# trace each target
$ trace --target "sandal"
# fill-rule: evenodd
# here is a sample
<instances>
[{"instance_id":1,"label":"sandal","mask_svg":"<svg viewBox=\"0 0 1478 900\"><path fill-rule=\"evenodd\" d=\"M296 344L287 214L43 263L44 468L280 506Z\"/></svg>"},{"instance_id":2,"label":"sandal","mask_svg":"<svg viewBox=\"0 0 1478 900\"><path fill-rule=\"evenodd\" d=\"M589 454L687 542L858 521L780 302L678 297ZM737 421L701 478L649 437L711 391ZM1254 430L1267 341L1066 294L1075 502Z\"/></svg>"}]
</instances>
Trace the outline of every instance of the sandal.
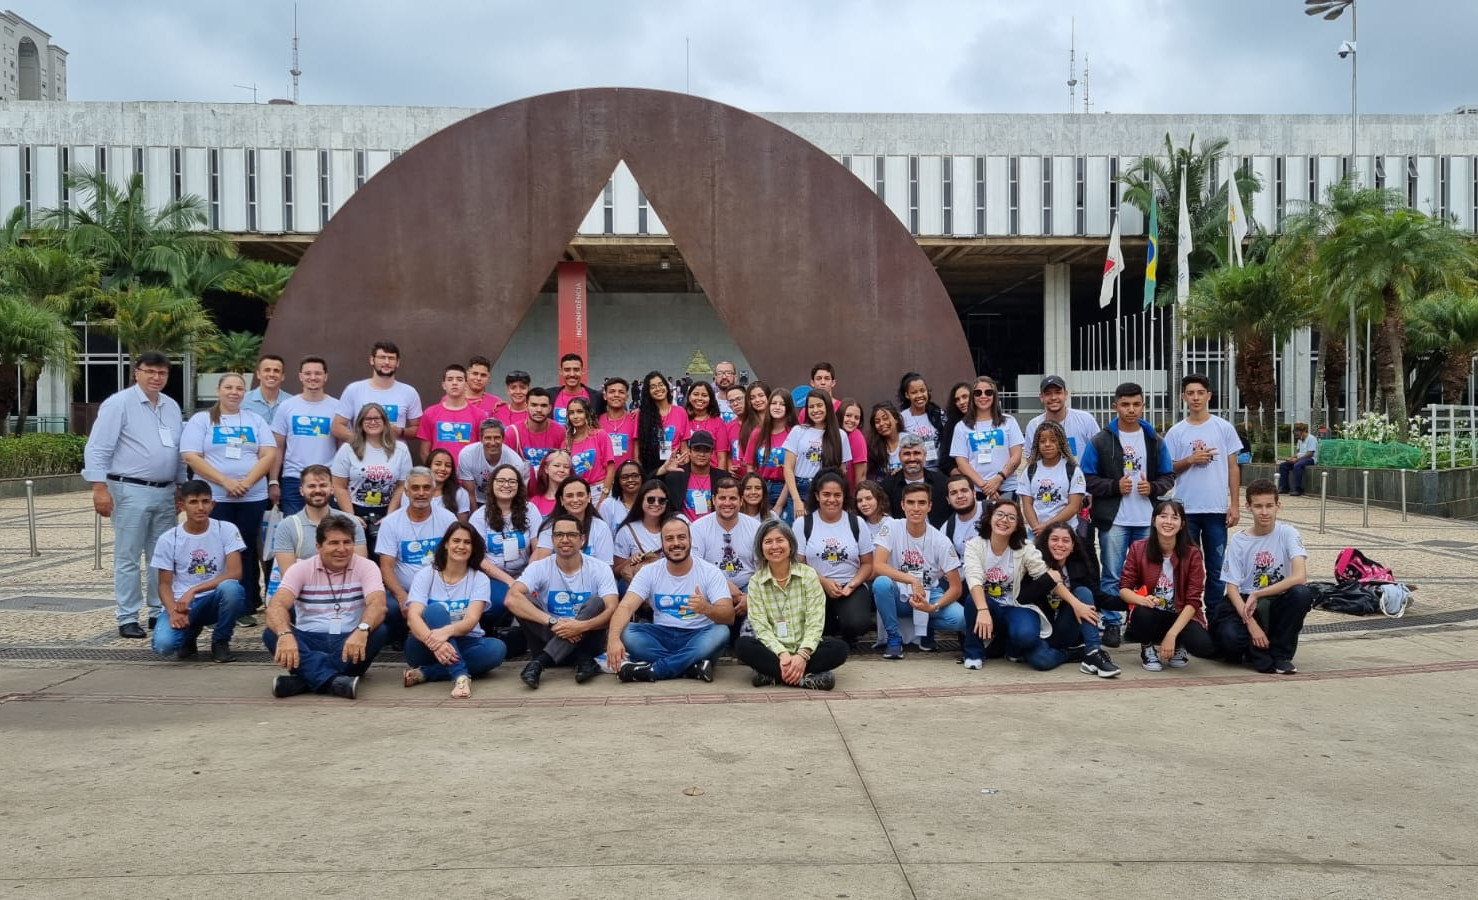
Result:
<instances>
[{"instance_id":1,"label":"sandal","mask_svg":"<svg viewBox=\"0 0 1478 900\"><path fill-rule=\"evenodd\" d=\"M472 696L471 677L464 675L456 678L450 695L452 699L468 699Z\"/></svg>"},{"instance_id":2,"label":"sandal","mask_svg":"<svg viewBox=\"0 0 1478 900\"><path fill-rule=\"evenodd\" d=\"M403 673L403 683L404 687L409 688L423 683L427 680L424 672L419 668L406 668Z\"/></svg>"}]
</instances>

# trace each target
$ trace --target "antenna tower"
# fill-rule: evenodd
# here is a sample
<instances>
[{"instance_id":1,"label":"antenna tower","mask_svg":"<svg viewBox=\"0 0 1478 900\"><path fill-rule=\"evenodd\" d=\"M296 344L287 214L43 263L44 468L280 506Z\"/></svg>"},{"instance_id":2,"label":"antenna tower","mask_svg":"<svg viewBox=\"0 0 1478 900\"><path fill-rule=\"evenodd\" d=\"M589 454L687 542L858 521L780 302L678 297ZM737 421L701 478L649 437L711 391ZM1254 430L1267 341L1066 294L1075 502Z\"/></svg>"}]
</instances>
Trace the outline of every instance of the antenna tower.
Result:
<instances>
[{"instance_id":1,"label":"antenna tower","mask_svg":"<svg viewBox=\"0 0 1478 900\"><path fill-rule=\"evenodd\" d=\"M299 82L301 71L299 64L299 43L297 19L297 5L294 4L294 26L292 44L292 55L290 73L292 79L291 86L291 98L294 105L299 104Z\"/></svg>"},{"instance_id":2,"label":"antenna tower","mask_svg":"<svg viewBox=\"0 0 1478 900\"><path fill-rule=\"evenodd\" d=\"M1085 61L1083 73L1083 110L1085 114L1091 112L1090 86L1089 77L1089 58L1085 52Z\"/></svg>"},{"instance_id":3,"label":"antenna tower","mask_svg":"<svg viewBox=\"0 0 1478 900\"><path fill-rule=\"evenodd\" d=\"M1076 74L1075 55L1075 17L1071 20L1070 31L1070 56L1069 77L1067 84L1069 91L1069 113L1076 110L1076 87L1078 83Z\"/></svg>"}]
</instances>

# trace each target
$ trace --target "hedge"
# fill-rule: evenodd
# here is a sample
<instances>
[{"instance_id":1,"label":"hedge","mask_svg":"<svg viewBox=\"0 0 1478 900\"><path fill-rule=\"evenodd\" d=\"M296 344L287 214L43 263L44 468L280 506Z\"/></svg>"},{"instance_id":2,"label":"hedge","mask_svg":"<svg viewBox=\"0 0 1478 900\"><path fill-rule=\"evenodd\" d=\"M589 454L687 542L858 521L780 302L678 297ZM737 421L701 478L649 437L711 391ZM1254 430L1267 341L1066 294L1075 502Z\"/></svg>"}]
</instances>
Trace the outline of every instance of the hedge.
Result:
<instances>
[{"instance_id":1,"label":"hedge","mask_svg":"<svg viewBox=\"0 0 1478 900\"><path fill-rule=\"evenodd\" d=\"M79 473L82 468L86 437L80 434L28 433L17 436L0 437L0 478L15 478Z\"/></svg>"}]
</instances>

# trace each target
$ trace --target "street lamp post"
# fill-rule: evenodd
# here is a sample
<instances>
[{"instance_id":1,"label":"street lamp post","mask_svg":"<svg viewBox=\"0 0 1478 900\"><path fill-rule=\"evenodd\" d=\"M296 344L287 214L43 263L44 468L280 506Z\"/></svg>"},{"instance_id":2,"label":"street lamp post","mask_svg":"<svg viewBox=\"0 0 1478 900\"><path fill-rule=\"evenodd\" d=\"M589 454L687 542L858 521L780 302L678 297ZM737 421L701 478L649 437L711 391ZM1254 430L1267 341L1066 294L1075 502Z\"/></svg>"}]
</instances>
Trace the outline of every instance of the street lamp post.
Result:
<instances>
[{"instance_id":1,"label":"street lamp post","mask_svg":"<svg viewBox=\"0 0 1478 900\"><path fill-rule=\"evenodd\" d=\"M1352 29L1350 40L1341 44L1338 53L1341 58L1349 58L1351 63L1351 125L1350 172L1358 179L1357 157L1358 149L1358 53L1357 13L1355 0L1305 0L1305 14L1311 16L1320 16L1329 21L1337 20L1347 8L1350 13ZM1349 305L1349 318L1346 350L1347 364L1345 405L1347 420L1353 422L1358 418L1358 393L1357 340L1355 302L1352 295Z\"/></svg>"}]
</instances>

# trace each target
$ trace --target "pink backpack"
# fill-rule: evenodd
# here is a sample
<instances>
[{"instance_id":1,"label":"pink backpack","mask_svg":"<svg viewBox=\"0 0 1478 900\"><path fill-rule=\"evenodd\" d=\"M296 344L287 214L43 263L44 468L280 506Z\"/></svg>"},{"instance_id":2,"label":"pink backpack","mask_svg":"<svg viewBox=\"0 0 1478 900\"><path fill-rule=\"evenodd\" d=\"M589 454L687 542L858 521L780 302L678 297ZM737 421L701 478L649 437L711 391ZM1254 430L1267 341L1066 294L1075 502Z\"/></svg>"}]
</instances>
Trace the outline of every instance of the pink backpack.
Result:
<instances>
[{"instance_id":1,"label":"pink backpack","mask_svg":"<svg viewBox=\"0 0 1478 900\"><path fill-rule=\"evenodd\" d=\"M1355 581L1361 583L1394 583L1396 580L1389 568L1368 558L1356 548L1346 547L1339 554L1334 566L1334 573L1338 582Z\"/></svg>"}]
</instances>

